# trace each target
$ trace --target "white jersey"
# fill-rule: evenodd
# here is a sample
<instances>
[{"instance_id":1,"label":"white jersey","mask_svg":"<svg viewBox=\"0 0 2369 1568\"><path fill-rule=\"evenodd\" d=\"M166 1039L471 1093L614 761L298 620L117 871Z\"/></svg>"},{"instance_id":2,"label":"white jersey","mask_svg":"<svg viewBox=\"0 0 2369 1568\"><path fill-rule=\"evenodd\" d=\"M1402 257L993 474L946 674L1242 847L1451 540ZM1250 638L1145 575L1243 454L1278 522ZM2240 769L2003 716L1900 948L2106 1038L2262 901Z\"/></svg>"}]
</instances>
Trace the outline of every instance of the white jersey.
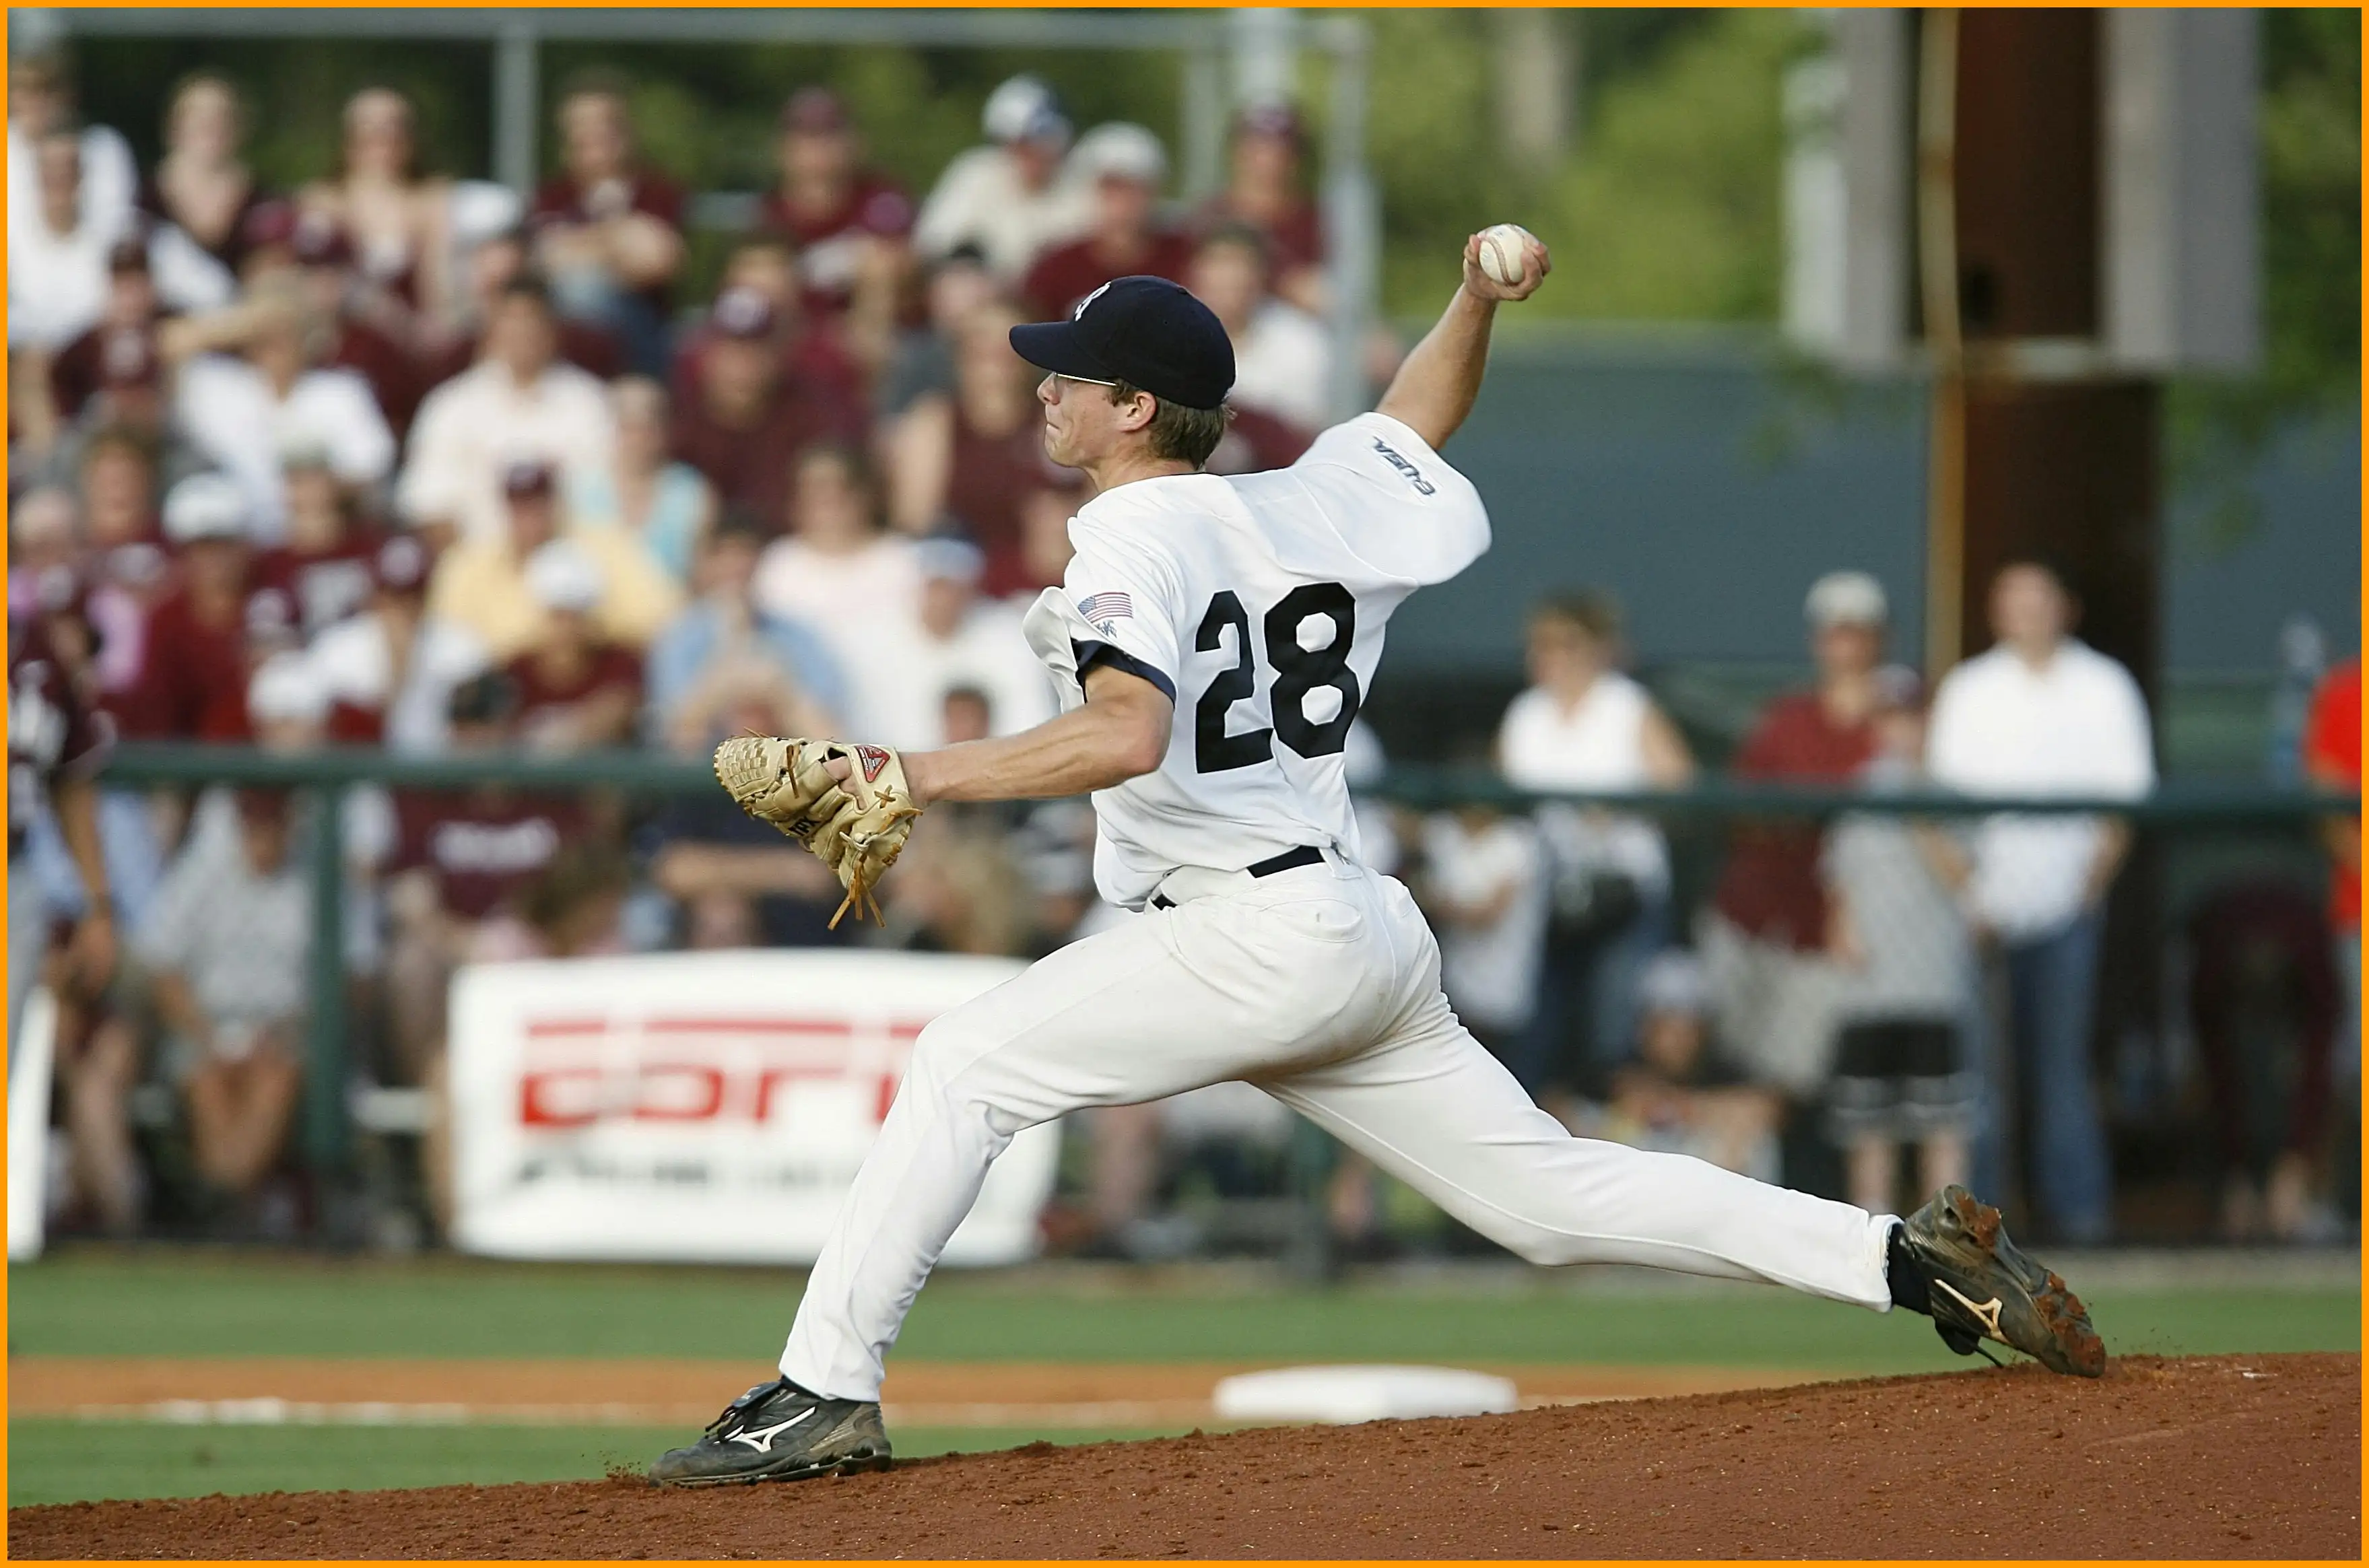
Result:
<instances>
[{"instance_id":1,"label":"white jersey","mask_svg":"<svg viewBox=\"0 0 2369 1568\"><path fill-rule=\"evenodd\" d=\"M1185 865L1233 872L1297 847L1330 848L1354 862L1362 857L1343 766L1345 739L1378 668L1388 617L1415 588L1452 578L1487 548L1490 527L1477 492L1409 427L1380 414L1366 414L1326 431L1289 469L1242 475L1188 475L1134 481L1094 498L1070 522L1075 552L1061 589L1047 589L1027 616L1028 641L1053 674L1065 711L1082 703L1082 673L1104 661L1153 682L1175 703L1171 743L1160 769L1093 795L1100 828L1094 866L1099 891L1113 903L1139 909L1169 874Z\"/></svg>"}]
</instances>

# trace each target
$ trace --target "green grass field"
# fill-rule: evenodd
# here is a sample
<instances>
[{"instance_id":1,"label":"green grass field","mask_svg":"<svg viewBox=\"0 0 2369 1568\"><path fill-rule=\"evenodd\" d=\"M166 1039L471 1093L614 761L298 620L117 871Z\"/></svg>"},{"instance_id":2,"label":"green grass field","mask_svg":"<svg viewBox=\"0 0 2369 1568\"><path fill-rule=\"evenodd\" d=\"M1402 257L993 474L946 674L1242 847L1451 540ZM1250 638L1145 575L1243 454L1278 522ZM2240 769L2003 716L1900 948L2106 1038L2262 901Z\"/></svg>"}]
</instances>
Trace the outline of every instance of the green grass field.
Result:
<instances>
[{"instance_id":1,"label":"green grass field","mask_svg":"<svg viewBox=\"0 0 2369 1568\"><path fill-rule=\"evenodd\" d=\"M899 1357L944 1361L1391 1360L1763 1368L1871 1375L1961 1368L1919 1319L1886 1319L1774 1290L1742 1287L1593 1289L1550 1275L1360 1284L1333 1289L1258 1288L1209 1274L1070 1276L1030 1271L1015 1276L944 1276L923 1294L899 1345ZM11 1356L466 1357L647 1356L742 1358L751 1381L765 1376L795 1301L801 1276L791 1271L509 1265L441 1257L394 1262L198 1253L81 1251L10 1270L7 1303ZM591 1478L614 1464L636 1466L686 1434L630 1428L163 1426L33 1420L10 1422L8 1486L12 1505L100 1497ZM2355 1288L2249 1288L2211 1283L2187 1288L2092 1290L2094 1318L2116 1352L2168 1355L2359 1348L2362 1304ZM986 1449L1036 1439L1084 1442L1130 1433L972 1429L897 1432L900 1454Z\"/></svg>"}]
</instances>

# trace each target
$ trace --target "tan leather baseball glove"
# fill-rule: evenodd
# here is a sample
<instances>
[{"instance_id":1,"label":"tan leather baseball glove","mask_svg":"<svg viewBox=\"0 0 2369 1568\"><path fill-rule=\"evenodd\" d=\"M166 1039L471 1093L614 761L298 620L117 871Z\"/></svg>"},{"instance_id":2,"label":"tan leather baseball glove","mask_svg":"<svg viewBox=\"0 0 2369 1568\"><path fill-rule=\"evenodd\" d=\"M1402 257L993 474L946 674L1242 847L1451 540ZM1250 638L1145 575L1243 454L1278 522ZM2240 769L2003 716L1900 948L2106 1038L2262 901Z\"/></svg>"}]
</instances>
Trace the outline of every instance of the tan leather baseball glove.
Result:
<instances>
[{"instance_id":1,"label":"tan leather baseball glove","mask_svg":"<svg viewBox=\"0 0 2369 1568\"><path fill-rule=\"evenodd\" d=\"M847 894L830 923L832 929L852 907L861 917L868 904L876 921L883 919L872 889L900 853L922 808L913 802L898 753L887 748L830 740L748 736L727 740L715 750L713 765L718 781L749 816L772 826L813 853L836 874ZM844 782L833 777L828 763L844 758L850 766Z\"/></svg>"}]
</instances>

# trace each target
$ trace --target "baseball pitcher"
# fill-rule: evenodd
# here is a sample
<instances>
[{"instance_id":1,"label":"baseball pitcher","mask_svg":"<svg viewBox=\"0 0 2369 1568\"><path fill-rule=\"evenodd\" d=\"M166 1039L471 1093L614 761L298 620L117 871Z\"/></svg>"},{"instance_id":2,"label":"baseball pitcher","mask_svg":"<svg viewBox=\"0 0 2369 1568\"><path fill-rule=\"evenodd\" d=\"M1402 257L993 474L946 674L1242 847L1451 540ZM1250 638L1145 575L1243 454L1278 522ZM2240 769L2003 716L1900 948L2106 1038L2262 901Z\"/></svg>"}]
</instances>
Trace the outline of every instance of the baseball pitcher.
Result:
<instances>
[{"instance_id":1,"label":"baseball pitcher","mask_svg":"<svg viewBox=\"0 0 2369 1568\"><path fill-rule=\"evenodd\" d=\"M1496 229L1467 242L1460 288L1372 411L1329 429L1288 470L1220 478L1200 468L1223 434L1234 352L1217 317L1178 285L1145 276L1097 289L1066 321L1013 328L1013 349L1041 370L1047 455L1084 474L1094 494L1070 523L1075 552L1063 586L1039 597L1024 631L1062 692L1062 714L1030 732L904 756L876 746L749 737L719 748L715 771L734 797L833 864L856 912L933 803L1092 795L1098 818L1097 887L1139 917L1064 948L924 1029L902 1086L814 1268L773 1379L737 1398L696 1441L661 1456L651 1479L681 1486L791 1480L887 1466L891 1451L877 1406L884 1362L910 1307L1001 1150L1020 1129L1089 1106L1146 1102L1228 1079L1251 1082L1482 1233L1536 1264L1618 1263L1780 1285L1882 1312L1896 1305L1928 1316L1961 1354L1986 1338L2029 1353L2057 1372L2098 1376L2106 1354L2077 1298L2008 1241L1996 1210L1952 1186L1905 1221L1749 1180L1703 1162L1571 1137L1461 1025L1440 990L1438 948L1405 887L1365 866L1344 773L1344 741L1375 676L1390 616L1410 592L1457 575L1488 546L1489 521L1474 487L1439 454L1476 400L1495 310L1533 294L1550 269L1546 247L1517 230L1518 257L1482 253Z\"/></svg>"}]
</instances>

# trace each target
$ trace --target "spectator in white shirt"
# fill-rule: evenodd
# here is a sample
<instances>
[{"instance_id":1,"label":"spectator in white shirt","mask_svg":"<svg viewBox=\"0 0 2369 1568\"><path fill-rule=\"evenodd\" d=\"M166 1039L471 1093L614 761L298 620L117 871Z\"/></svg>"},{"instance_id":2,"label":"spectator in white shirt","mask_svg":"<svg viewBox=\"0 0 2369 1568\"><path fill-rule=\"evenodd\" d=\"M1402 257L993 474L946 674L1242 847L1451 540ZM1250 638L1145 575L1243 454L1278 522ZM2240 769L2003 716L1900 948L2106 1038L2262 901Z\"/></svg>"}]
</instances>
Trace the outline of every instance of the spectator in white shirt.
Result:
<instances>
[{"instance_id":1,"label":"spectator in white shirt","mask_svg":"<svg viewBox=\"0 0 2369 1568\"><path fill-rule=\"evenodd\" d=\"M992 272L1008 286L1016 286L1040 252L1084 234L1093 218L1091 182L1075 178L1064 164L1072 129L1051 89L1034 77L1020 74L1005 81L988 98L981 120L990 144L971 148L951 160L920 210L914 226L914 247L926 259L941 258L966 245L977 246Z\"/></svg>"},{"instance_id":2,"label":"spectator in white shirt","mask_svg":"<svg viewBox=\"0 0 2369 1568\"><path fill-rule=\"evenodd\" d=\"M12 285L25 230L40 220L40 182L37 172L37 145L53 132L65 134L78 148L84 192L84 216L106 240L122 234L131 224L139 184L137 166L126 140L110 127L74 127L74 90L63 61L53 53L12 54L9 67L8 123L8 241Z\"/></svg>"},{"instance_id":3,"label":"spectator in white shirt","mask_svg":"<svg viewBox=\"0 0 2369 1568\"><path fill-rule=\"evenodd\" d=\"M986 558L978 547L963 540L938 538L921 542L915 553L922 582L913 627L876 649L876 699L881 704L868 721L889 744L908 749L934 748L955 743L946 732L948 694L959 689L973 691L986 703L987 734L1001 736L1025 730L1055 715L1051 688L1021 632L1021 609L1009 601L982 600L978 590Z\"/></svg>"},{"instance_id":4,"label":"spectator in white shirt","mask_svg":"<svg viewBox=\"0 0 2369 1568\"><path fill-rule=\"evenodd\" d=\"M31 175L32 211L23 223L12 223L8 251L9 338L12 349L58 349L97 322L108 290L108 254L122 225L96 216L85 198L84 153L79 139L71 132L55 131L38 139L25 160Z\"/></svg>"},{"instance_id":5,"label":"spectator in white shirt","mask_svg":"<svg viewBox=\"0 0 2369 1568\"><path fill-rule=\"evenodd\" d=\"M350 492L382 484L394 467L395 442L367 380L358 372L319 364L331 340L331 326L305 306L292 280L260 279L249 303L212 319L206 337L235 351L197 353L183 363L175 386L174 421L190 442L246 492L259 543L278 543L284 530L287 509L281 459L284 452L308 448L326 453L329 469ZM185 349L189 339L167 336L168 357Z\"/></svg>"},{"instance_id":6,"label":"spectator in white shirt","mask_svg":"<svg viewBox=\"0 0 2369 1568\"><path fill-rule=\"evenodd\" d=\"M2058 1234L2085 1243L2104 1240L2111 1223L2111 1173L2090 1081L2089 1043L2103 901L2130 846L2129 828L2117 819L2087 815L2004 815L1984 819L1974 835L1967 900L1976 929L1996 941L2006 963L2011 1008L2009 1034L2032 1118L2034 1178L2041 1207ZM2147 709L2128 670L2070 635L2078 608L2060 576L2043 564L2023 560L2002 568L1989 595L1995 647L1956 668L1939 687L1930 721L1927 767L1937 783L1973 795L2139 798L2156 782Z\"/></svg>"},{"instance_id":7,"label":"spectator in white shirt","mask_svg":"<svg viewBox=\"0 0 2369 1568\"><path fill-rule=\"evenodd\" d=\"M1272 294L1266 243L1260 231L1243 223L1219 227L1199 243L1185 280L1192 292L1218 315L1235 348L1236 379L1228 401L1237 406L1263 410L1306 430L1321 429L1328 421L1332 355L1330 337L1320 320Z\"/></svg>"},{"instance_id":8,"label":"spectator in white shirt","mask_svg":"<svg viewBox=\"0 0 2369 1568\"><path fill-rule=\"evenodd\" d=\"M501 479L509 466L520 462L543 462L557 469L569 486L590 482L606 470L614 436L614 421L603 386L595 377L556 359L556 329L552 305L538 281L521 277L506 285L493 306L480 357L473 367L433 391L419 407L397 487L397 509L417 526L450 531L469 541L495 544L505 539L507 520Z\"/></svg>"},{"instance_id":9,"label":"spectator in white shirt","mask_svg":"<svg viewBox=\"0 0 2369 1568\"><path fill-rule=\"evenodd\" d=\"M853 450L828 445L810 448L796 459L792 479L791 533L768 546L757 566L753 601L766 614L802 622L820 635L850 683L849 710L841 715L853 732L867 732L877 723L875 715L894 710L893 680L879 660L881 626L910 626L920 616L921 576L914 541L882 531L879 486L860 455Z\"/></svg>"},{"instance_id":10,"label":"spectator in white shirt","mask_svg":"<svg viewBox=\"0 0 2369 1568\"><path fill-rule=\"evenodd\" d=\"M1553 895L1544 980L1529 1044L1531 1077L1543 1083L1574 1087L1617 1064L1635 1038L1634 990L1636 972L1664 940L1670 883L1666 846L1659 829L1645 817L1558 803L1537 814L1552 868ZM1537 791L1631 791L1681 787L1692 779L1694 764L1681 736L1641 684L1619 670L1622 627L1618 606L1607 594L1586 591L1549 598L1533 612L1528 631L1528 667L1533 684L1508 706L1498 737L1498 762L1509 783Z\"/></svg>"}]
</instances>

